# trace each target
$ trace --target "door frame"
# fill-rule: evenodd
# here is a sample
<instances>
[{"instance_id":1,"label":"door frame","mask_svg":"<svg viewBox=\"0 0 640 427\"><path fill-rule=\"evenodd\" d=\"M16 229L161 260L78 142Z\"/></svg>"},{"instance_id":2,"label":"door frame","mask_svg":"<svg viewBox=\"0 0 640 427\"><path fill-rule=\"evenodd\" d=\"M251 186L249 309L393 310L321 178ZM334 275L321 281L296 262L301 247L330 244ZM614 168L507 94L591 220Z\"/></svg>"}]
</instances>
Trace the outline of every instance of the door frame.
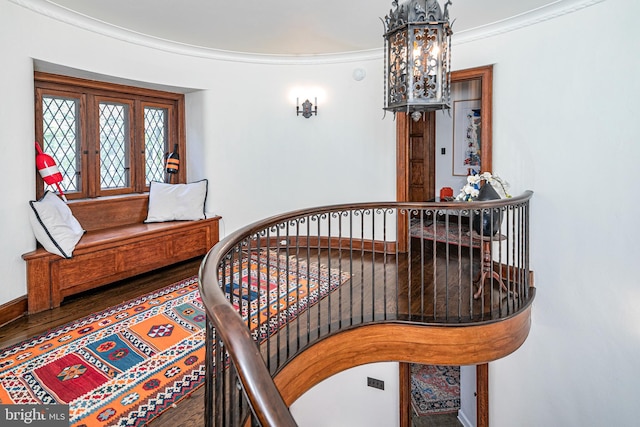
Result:
<instances>
[{"instance_id":1,"label":"door frame","mask_svg":"<svg viewBox=\"0 0 640 427\"><path fill-rule=\"evenodd\" d=\"M476 79L481 80L481 107L482 115L481 138L481 159L482 171L492 171L492 105L493 65L479 67L451 72L451 84ZM408 145L409 137L409 116L405 113L399 112L395 114L396 124L396 185L397 201L406 202L409 198L409 149Z\"/></svg>"},{"instance_id":2,"label":"door frame","mask_svg":"<svg viewBox=\"0 0 640 427\"><path fill-rule=\"evenodd\" d=\"M493 65L485 66L451 72L451 83L480 79L481 83L481 103L482 115L481 138L481 172L492 171L492 107ZM409 116L405 113L396 113L396 181L397 201L404 202L409 201ZM476 365L476 378L477 420L476 427L489 427L489 405L488 372L489 367L487 363ZM411 427L411 396L410 363L400 362L399 370L400 427ZM408 223L407 216L398 214L397 250L406 252L408 245L407 239Z\"/></svg>"}]
</instances>

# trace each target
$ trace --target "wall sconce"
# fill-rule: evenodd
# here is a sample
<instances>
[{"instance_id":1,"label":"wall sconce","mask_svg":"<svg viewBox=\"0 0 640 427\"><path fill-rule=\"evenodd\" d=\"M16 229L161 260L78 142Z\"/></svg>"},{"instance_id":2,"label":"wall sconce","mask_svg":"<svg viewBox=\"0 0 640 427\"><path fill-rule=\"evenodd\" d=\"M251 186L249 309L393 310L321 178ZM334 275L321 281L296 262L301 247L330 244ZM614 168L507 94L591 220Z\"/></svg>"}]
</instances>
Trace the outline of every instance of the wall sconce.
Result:
<instances>
[{"instance_id":1,"label":"wall sconce","mask_svg":"<svg viewBox=\"0 0 640 427\"><path fill-rule=\"evenodd\" d=\"M300 109L299 98L296 98L296 114L298 117L301 113L304 118L309 118L313 115L317 115L317 98L318 97L314 98L315 106L307 98L302 104L302 109Z\"/></svg>"}]
</instances>

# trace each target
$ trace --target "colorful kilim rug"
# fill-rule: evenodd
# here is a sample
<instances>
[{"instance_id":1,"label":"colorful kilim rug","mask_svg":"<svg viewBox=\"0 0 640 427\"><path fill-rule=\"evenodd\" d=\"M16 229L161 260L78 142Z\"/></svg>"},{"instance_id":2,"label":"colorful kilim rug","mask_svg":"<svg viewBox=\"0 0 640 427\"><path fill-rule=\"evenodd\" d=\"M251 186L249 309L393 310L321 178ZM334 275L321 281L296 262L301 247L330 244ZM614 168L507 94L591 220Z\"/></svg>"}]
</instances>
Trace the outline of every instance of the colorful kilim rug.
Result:
<instances>
[{"instance_id":1,"label":"colorful kilim rug","mask_svg":"<svg viewBox=\"0 0 640 427\"><path fill-rule=\"evenodd\" d=\"M274 251L262 251L259 257L254 251L250 256L234 262L232 283L233 287L232 303L244 319L248 319L248 324L255 337L263 338L297 317L296 316L350 278L350 273L328 268L324 265L301 258L280 256ZM227 283L226 288L227 295L231 293L231 286ZM239 267L242 261L242 277L240 278ZM227 276L232 275L229 266L226 271ZM268 277L270 285L268 289L265 285Z\"/></svg>"},{"instance_id":2,"label":"colorful kilim rug","mask_svg":"<svg viewBox=\"0 0 640 427\"><path fill-rule=\"evenodd\" d=\"M411 370L411 396L413 409L417 415L422 416L438 413L457 412L460 408L460 370L459 366L443 366L421 365L413 364Z\"/></svg>"},{"instance_id":3,"label":"colorful kilim rug","mask_svg":"<svg viewBox=\"0 0 640 427\"><path fill-rule=\"evenodd\" d=\"M191 392L204 381L204 326L205 318L199 296L197 278L193 277L179 283L73 322L4 350L0 354L0 401L4 404L46 404L69 403L69 423L75 426L144 425L152 418Z\"/></svg>"},{"instance_id":4,"label":"colorful kilim rug","mask_svg":"<svg viewBox=\"0 0 640 427\"><path fill-rule=\"evenodd\" d=\"M204 335L205 315L199 295L197 277L192 277L157 291L70 323L0 351L0 404L69 404L69 418L71 426L142 426L202 385L204 377ZM270 315L278 319L278 286L276 269L288 260L273 254L268 261L265 256L260 257L260 263L252 258L249 268L238 278L240 283L246 283L260 295L270 294ZM316 302L339 283L328 285L332 274L310 263L310 278L316 270L316 279L297 283L287 282L292 291L307 295L305 304L298 304L284 319L297 315L296 311ZM260 285L248 278L268 264L276 275L260 276Z\"/></svg>"}]
</instances>

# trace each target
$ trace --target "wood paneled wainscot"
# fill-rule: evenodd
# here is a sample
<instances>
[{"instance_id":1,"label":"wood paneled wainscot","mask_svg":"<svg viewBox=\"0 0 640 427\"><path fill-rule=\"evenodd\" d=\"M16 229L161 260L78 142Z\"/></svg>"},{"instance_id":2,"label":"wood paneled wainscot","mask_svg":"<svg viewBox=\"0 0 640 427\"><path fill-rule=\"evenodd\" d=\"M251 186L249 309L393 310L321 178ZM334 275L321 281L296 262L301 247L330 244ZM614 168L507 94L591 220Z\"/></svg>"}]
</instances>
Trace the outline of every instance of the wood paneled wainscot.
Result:
<instances>
[{"instance_id":1,"label":"wood paneled wainscot","mask_svg":"<svg viewBox=\"0 0 640 427\"><path fill-rule=\"evenodd\" d=\"M148 194L142 194L99 201L71 201L68 205L86 232L77 245L70 260L48 252L41 247L22 256L27 265L28 313L34 313L59 306L65 297L172 264L206 254L219 241L219 216L195 221L177 221L145 224L148 204Z\"/></svg>"}]
</instances>

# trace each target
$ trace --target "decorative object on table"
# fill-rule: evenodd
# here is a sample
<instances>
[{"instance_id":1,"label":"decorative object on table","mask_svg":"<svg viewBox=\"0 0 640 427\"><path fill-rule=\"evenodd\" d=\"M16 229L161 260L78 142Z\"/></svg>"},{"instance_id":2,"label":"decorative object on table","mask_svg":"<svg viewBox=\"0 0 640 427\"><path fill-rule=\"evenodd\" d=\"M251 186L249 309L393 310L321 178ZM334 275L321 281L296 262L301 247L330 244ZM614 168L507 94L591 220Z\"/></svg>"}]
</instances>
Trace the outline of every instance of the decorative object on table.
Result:
<instances>
[{"instance_id":1,"label":"decorative object on table","mask_svg":"<svg viewBox=\"0 0 640 427\"><path fill-rule=\"evenodd\" d=\"M440 190L440 201L452 201L453 199L453 189L450 187L442 187Z\"/></svg>"},{"instance_id":2,"label":"decorative object on table","mask_svg":"<svg viewBox=\"0 0 640 427\"><path fill-rule=\"evenodd\" d=\"M503 217L501 209L497 208L492 210L482 209L474 214L472 226L474 231L481 236L494 236L498 231L502 222L502 217ZM486 181L483 186L480 188L476 201L483 201L498 200L501 198L492 185Z\"/></svg>"},{"instance_id":3,"label":"decorative object on table","mask_svg":"<svg viewBox=\"0 0 640 427\"><path fill-rule=\"evenodd\" d=\"M63 181L63 177L58 168L53 158L47 154L43 152L38 142L35 142L36 154L36 166L42 178L47 185L55 185L63 201L67 203L67 200L62 189L59 184Z\"/></svg>"},{"instance_id":4,"label":"decorative object on table","mask_svg":"<svg viewBox=\"0 0 640 427\"><path fill-rule=\"evenodd\" d=\"M461 201L473 201L478 197L480 189L485 182L491 184L498 193L501 198L510 198L511 196L507 191L509 187L509 183L497 175L493 175L489 172L484 172L479 174L468 175L466 184L461 188L460 193L456 196L456 200Z\"/></svg>"},{"instance_id":5,"label":"decorative object on table","mask_svg":"<svg viewBox=\"0 0 640 427\"><path fill-rule=\"evenodd\" d=\"M405 0L399 5L399 0L392 0L392 6L396 7L384 18L385 62L385 111L404 112L417 121L421 118L423 112L450 108L450 59L451 31L448 8L451 4L451 0L446 1L443 12L437 0Z\"/></svg>"},{"instance_id":6,"label":"decorative object on table","mask_svg":"<svg viewBox=\"0 0 640 427\"><path fill-rule=\"evenodd\" d=\"M509 184L497 175L493 175L489 172L482 172L484 173L467 176L467 182L462 188L455 200L464 201L480 201L497 200L503 197L507 198L511 197L507 191ZM499 209L490 210L486 209L481 211L475 212L473 219L473 230L478 234L482 236L491 236L496 234L499 230L502 219L502 211Z\"/></svg>"}]
</instances>

